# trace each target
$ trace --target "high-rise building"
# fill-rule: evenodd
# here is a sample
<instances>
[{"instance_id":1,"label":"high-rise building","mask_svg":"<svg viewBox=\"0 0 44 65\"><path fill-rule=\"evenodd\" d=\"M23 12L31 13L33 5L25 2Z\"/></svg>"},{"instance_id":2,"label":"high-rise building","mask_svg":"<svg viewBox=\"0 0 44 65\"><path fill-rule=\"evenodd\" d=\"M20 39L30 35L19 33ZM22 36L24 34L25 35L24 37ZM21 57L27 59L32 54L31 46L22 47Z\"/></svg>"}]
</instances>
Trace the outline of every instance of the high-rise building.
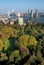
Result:
<instances>
[{"instance_id":1,"label":"high-rise building","mask_svg":"<svg viewBox=\"0 0 44 65\"><path fill-rule=\"evenodd\" d=\"M14 13L14 9L13 8L12 13Z\"/></svg>"},{"instance_id":2,"label":"high-rise building","mask_svg":"<svg viewBox=\"0 0 44 65\"><path fill-rule=\"evenodd\" d=\"M28 19L30 19L30 9L28 9Z\"/></svg>"},{"instance_id":3,"label":"high-rise building","mask_svg":"<svg viewBox=\"0 0 44 65\"><path fill-rule=\"evenodd\" d=\"M33 18L33 10L31 10L30 17L31 18Z\"/></svg>"},{"instance_id":4,"label":"high-rise building","mask_svg":"<svg viewBox=\"0 0 44 65\"><path fill-rule=\"evenodd\" d=\"M38 18L38 10L36 9L35 13L35 17Z\"/></svg>"},{"instance_id":5,"label":"high-rise building","mask_svg":"<svg viewBox=\"0 0 44 65\"><path fill-rule=\"evenodd\" d=\"M8 18L10 15L10 9L8 12Z\"/></svg>"}]
</instances>

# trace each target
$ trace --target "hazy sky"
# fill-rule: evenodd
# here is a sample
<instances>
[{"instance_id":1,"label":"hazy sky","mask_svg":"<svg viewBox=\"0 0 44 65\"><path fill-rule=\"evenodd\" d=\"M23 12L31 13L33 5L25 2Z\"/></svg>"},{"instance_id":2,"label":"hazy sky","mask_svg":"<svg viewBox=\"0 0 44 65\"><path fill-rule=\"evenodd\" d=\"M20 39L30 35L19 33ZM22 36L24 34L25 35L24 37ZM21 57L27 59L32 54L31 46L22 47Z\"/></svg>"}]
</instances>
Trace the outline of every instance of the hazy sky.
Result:
<instances>
[{"instance_id":1,"label":"hazy sky","mask_svg":"<svg viewBox=\"0 0 44 65\"><path fill-rule=\"evenodd\" d=\"M40 11L44 12L44 0L0 0L0 12L8 12L6 11L14 9L16 11L23 12L27 12L28 8L29 9L35 10L36 8Z\"/></svg>"}]
</instances>

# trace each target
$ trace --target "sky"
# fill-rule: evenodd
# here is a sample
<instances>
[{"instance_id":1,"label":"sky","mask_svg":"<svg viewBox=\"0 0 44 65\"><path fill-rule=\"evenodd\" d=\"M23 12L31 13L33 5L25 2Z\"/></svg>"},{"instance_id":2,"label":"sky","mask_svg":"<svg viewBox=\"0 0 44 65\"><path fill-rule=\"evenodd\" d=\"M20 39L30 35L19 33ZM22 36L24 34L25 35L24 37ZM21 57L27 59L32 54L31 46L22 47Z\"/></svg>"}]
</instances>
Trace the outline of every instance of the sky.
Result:
<instances>
[{"instance_id":1,"label":"sky","mask_svg":"<svg viewBox=\"0 0 44 65\"><path fill-rule=\"evenodd\" d=\"M0 12L2 13L3 11L3 13L8 11L9 10L15 9L13 10L21 12L27 12L29 10L27 9L32 9L34 11L36 9L38 9L38 11L43 12L44 12L44 0L0 0Z\"/></svg>"}]
</instances>

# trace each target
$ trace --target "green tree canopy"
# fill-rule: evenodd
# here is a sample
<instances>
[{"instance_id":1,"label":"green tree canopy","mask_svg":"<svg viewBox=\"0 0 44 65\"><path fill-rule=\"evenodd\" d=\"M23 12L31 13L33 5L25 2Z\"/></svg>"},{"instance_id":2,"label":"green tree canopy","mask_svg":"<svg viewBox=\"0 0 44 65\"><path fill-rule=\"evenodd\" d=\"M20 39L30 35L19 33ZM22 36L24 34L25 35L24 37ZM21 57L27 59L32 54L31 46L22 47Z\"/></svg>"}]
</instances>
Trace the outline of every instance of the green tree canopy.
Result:
<instances>
[{"instance_id":1,"label":"green tree canopy","mask_svg":"<svg viewBox=\"0 0 44 65\"><path fill-rule=\"evenodd\" d=\"M3 38L2 40L3 42L3 46L5 52L10 46L10 43L8 39Z\"/></svg>"},{"instance_id":2,"label":"green tree canopy","mask_svg":"<svg viewBox=\"0 0 44 65\"><path fill-rule=\"evenodd\" d=\"M30 46L31 45L36 46L37 44L36 38L33 36L25 35L23 35L20 37L19 38L18 42L19 40L19 45L22 46L22 45L25 46Z\"/></svg>"},{"instance_id":3,"label":"green tree canopy","mask_svg":"<svg viewBox=\"0 0 44 65\"><path fill-rule=\"evenodd\" d=\"M19 37L18 42L19 40L19 45L22 46L27 46L30 36L28 35L21 35L23 36Z\"/></svg>"},{"instance_id":4,"label":"green tree canopy","mask_svg":"<svg viewBox=\"0 0 44 65\"><path fill-rule=\"evenodd\" d=\"M33 36L31 36L29 40L29 45L31 45L36 46L37 44L36 38Z\"/></svg>"}]
</instances>

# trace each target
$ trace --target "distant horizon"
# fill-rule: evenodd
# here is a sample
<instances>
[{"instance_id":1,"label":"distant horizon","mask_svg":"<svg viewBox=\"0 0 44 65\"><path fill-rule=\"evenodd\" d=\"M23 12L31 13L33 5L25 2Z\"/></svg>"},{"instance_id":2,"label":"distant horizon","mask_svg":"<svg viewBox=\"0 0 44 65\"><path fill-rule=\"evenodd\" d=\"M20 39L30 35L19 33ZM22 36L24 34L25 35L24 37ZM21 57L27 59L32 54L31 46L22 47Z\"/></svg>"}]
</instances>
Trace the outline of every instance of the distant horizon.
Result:
<instances>
[{"instance_id":1,"label":"distant horizon","mask_svg":"<svg viewBox=\"0 0 44 65\"><path fill-rule=\"evenodd\" d=\"M8 12L9 11L12 12L13 8L12 10L9 10L5 11L7 10L3 11L0 11L0 14L7 14ZM27 11L29 10L24 11L14 10L14 12L25 13L29 12ZM39 13L44 13L44 12L38 10ZM32 13L34 13L36 9L32 11L34 12ZM28 7L28 9L29 9L29 8ZM31 8L31 10L32 10L32 9Z\"/></svg>"},{"instance_id":2,"label":"distant horizon","mask_svg":"<svg viewBox=\"0 0 44 65\"><path fill-rule=\"evenodd\" d=\"M15 11L22 12L27 12L29 10L27 9L32 9L34 12L36 8L37 9L38 9L39 12L44 12L44 6L43 8L44 4L44 0L0 0L0 13L6 13L10 10L14 9Z\"/></svg>"}]
</instances>

